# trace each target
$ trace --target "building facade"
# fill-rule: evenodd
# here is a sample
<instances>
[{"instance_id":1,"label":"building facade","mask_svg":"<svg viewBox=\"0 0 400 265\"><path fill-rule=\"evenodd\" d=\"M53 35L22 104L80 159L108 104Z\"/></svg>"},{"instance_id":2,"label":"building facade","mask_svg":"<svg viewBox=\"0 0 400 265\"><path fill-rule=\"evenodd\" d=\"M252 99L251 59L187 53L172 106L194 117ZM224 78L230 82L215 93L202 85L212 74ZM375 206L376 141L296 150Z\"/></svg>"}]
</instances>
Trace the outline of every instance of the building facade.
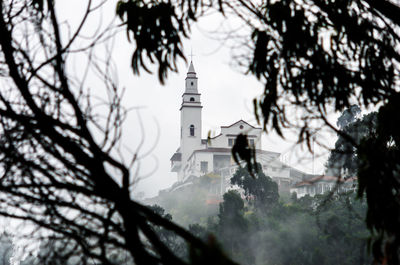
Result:
<instances>
[{"instance_id":1,"label":"building facade","mask_svg":"<svg viewBox=\"0 0 400 265\"><path fill-rule=\"evenodd\" d=\"M257 161L262 165L264 173L272 178L278 185L280 191L289 192L292 185L303 180L305 173L290 167L280 161L280 153L262 150L261 139L262 129L251 125L245 121L240 120L228 126L220 126L220 132L217 136L207 139L203 139L201 134L202 128L202 107L200 95L198 88L198 79L192 62L191 61L185 82L185 90L182 96L182 103L180 109L181 117L180 140L180 146L176 151L171 158L171 172L177 172L178 178L178 182L185 183L189 179L193 177L198 177L210 173L221 175L221 194L230 188L230 179L236 170L238 166L234 161L231 155L231 150L239 134L246 134L250 145L255 147Z\"/></svg>"},{"instance_id":2,"label":"building facade","mask_svg":"<svg viewBox=\"0 0 400 265\"><path fill-rule=\"evenodd\" d=\"M295 184L290 190L291 193L296 193L298 198L304 197L304 196L308 195L312 197L314 196L331 192L345 192L356 189L356 184L357 180L355 177L344 179L339 177L333 176L320 175L315 177L304 180Z\"/></svg>"}]
</instances>

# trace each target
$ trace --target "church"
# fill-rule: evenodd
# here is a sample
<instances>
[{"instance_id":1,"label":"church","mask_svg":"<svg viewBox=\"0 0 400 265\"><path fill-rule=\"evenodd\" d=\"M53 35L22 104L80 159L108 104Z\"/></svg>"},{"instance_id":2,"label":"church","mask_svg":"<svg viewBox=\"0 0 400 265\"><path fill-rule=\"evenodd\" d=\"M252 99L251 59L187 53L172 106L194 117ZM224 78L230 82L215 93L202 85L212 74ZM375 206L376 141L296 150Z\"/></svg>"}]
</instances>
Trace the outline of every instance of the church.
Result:
<instances>
[{"instance_id":1,"label":"church","mask_svg":"<svg viewBox=\"0 0 400 265\"><path fill-rule=\"evenodd\" d=\"M201 134L202 130L202 112L201 95L198 88L198 78L194 68L193 62L191 61L185 81L185 90L182 96L182 103L180 109L181 116L180 129L180 146L171 157L171 172L177 172L178 182L184 184L193 178L212 173L222 177L221 184L221 194L230 188L230 179L235 172L238 166L233 159L231 153L231 149L235 142L236 137L240 134L246 134L249 140L249 144L255 147L257 160L262 166L264 173L272 178L278 185L280 192L289 192L290 188L293 184L301 181L307 174L284 164L280 160L280 153L262 150L261 139L262 129L254 126L242 120L240 120L230 125L220 127L220 132L217 136L207 139L203 139Z\"/></svg>"}]
</instances>

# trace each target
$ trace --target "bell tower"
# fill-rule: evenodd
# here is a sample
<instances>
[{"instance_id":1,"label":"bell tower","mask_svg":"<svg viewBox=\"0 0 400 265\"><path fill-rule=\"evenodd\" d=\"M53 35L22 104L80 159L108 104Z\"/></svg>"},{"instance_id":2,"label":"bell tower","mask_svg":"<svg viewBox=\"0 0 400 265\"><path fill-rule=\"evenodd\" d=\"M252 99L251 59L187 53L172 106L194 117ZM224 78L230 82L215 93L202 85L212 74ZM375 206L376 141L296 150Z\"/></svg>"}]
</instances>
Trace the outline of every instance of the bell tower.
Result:
<instances>
[{"instance_id":1,"label":"bell tower","mask_svg":"<svg viewBox=\"0 0 400 265\"><path fill-rule=\"evenodd\" d=\"M178 174L178 181L182 181L186 177L184 172L188 161L187 161L190 156L193 152L195 150L201 149L202 116L201 118L202 106L200 100L200 95L198 92L198 80L192 61L191 61L185 81L185 90L182 96L182 102L180 110L181 114L181 126L180 145L180 149L182 156L182 164L180 172Z\"/></svg>"}]
</instances>

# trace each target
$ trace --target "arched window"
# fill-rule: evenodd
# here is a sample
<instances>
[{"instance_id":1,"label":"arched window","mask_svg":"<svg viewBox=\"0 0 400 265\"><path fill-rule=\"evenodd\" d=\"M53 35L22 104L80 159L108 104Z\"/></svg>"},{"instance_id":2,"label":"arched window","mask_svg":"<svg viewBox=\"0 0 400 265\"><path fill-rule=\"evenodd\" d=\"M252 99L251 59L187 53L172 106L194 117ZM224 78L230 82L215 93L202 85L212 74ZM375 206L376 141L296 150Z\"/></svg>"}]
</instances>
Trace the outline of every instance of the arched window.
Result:
<instances>
[{"instance_id":1,"label":"arched window","mask_svg":"<svg viewBox=\"0 0 400 265\"><path fill-rule=\"evenodd\" d=\"M191 102L194 102L195 100L194 96L193 98L192 96L190 99Z\"/></svg>"},{"instance_id":2,"label":"arched window","mask_svg":"<svg viewBox=\"0 0 400 265\"><path fill-rule=\"evenodd\" d=\"M190 136L195 136L195 130L194 125L190 125Z\"/></svg>"}]
</instances>

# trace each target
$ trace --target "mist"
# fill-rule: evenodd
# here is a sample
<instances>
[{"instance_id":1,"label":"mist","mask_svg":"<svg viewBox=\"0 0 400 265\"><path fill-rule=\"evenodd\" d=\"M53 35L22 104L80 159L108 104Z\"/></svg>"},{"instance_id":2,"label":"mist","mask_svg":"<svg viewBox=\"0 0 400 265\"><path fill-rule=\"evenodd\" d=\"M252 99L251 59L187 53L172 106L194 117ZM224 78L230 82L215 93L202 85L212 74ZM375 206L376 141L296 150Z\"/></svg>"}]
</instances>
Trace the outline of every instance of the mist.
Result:
<instances>
[{"instance_id":1,"label":"mist","mask_svg":"<svg viewBox=\"0 0 400 265\"><path fill-rule=\"evenodd\" d=\"M69 265L82 264L188 265L203 264L245 265L400 264L399 195L400 136L398 108L400 104L399 87L400 6L392 1L385 1L381 4L365 0L349 1L238 1L138 0L102 1L0 0L0 265L51 264Z\"/></svg>"}]
</instances>

